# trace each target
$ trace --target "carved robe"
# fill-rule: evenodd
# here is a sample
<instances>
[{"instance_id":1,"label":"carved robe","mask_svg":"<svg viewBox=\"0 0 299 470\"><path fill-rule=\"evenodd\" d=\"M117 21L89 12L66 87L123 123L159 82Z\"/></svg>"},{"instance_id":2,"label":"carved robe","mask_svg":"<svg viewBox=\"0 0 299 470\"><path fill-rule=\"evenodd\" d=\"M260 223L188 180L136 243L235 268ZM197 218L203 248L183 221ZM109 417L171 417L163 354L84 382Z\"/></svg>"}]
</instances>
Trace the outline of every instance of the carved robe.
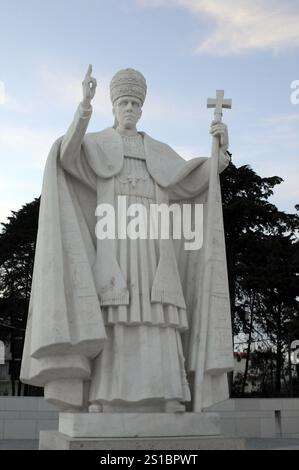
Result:
<instances>
[{"instance_id":1,"label":"carved robe","mask_svg":"<svg viewBox=\"0 0 299 470\"><path fill-rule=\"evenodd\" d=\"M205 202L209 175L209 159L199 158L186 162L168 146L153 139L143 132L131 137L121 136L113 127L97 133L85 134L91 112L79 107L72 125L65 136L55 143L48 160L44 179L32 292L21 375L24 382L45 387L45 398L63 408L76 407L82 409L90 402L102 403L105 411L163 411L166 400L190 401L191 397L187 374L195 368L196 345L190 334L199 303L202 271L199 252L184 252L183 243L177 240L130 239L100 240L95 238L96 208L97 204L110 203L117 209L117 196L126 196L126 204L142 204L148 214L151 203L187 202ZM219 271L214 280L216 304L209 323L209 336L207 344L204 405L207 406L228 397L226 372L232 368L231 335L221 205L220 198L215 221L215 238L220 260ZM228 160L222 154L219 166L219 172L226 167Z\"/></svg>"}]
</instances>

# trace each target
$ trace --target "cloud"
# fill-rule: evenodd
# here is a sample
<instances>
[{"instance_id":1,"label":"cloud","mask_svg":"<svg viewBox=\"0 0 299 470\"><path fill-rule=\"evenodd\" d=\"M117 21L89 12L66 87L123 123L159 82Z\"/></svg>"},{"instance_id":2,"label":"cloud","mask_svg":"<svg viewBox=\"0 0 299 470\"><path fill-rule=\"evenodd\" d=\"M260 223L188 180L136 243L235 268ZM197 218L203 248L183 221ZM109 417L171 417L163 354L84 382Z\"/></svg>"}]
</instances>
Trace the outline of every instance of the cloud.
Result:
<instances>
[{"instance_id":1,"label":"cloud","mask_svg":"<svg viewBox=\"0 0 299 470\"><path fill-rule=\"evenodd\" d=\"M211 27L208 31L208 37L201 40L195 49L195 53L207 53L219 56L236 55L247 53L251 51L259 51L268 50L275 52L288 48L299 46L299 21L298 0L282 2L278 0L164 0L137 0L140 6L149 7L155 7L164 6L185 8L201 20L208 18L211 22Z\"/></svg>"}]
</instances>

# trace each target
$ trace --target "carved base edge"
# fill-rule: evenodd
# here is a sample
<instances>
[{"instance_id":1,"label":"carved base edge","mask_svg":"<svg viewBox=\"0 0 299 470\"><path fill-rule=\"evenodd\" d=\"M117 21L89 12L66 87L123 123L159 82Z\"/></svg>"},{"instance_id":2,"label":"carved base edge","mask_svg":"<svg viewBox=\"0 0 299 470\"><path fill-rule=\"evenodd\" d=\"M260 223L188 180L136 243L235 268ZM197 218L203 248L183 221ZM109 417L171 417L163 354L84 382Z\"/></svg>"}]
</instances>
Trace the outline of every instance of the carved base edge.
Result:
<instances>
[{"instance_id":1,"label":"carved base edge","mask_svg":"<svg viewBox=\"0 0 299 470\"><path fill-rule=\"evenodd\" d=\"M214 436L220 435L220 419L218 414L209 412L199 413L188 412L178 413L75 413L65 412L59 414L59 432L74 438L108 438L153 437Z\"/></svg>"},{"instance_id":2,"label":"carved base edge","mask_svg":"<svg viewBox=\"0 0 299 470\"><path fill-rule=\"evenodd\" d=\"M246 439L237 438L211 437L172 437L150 438L125 438L121 439L117 438L72 438L57 431L40 431L39 450L96 450L100 451L127 450L242 450L246 449Z\"/></svg>"}]
</instances>

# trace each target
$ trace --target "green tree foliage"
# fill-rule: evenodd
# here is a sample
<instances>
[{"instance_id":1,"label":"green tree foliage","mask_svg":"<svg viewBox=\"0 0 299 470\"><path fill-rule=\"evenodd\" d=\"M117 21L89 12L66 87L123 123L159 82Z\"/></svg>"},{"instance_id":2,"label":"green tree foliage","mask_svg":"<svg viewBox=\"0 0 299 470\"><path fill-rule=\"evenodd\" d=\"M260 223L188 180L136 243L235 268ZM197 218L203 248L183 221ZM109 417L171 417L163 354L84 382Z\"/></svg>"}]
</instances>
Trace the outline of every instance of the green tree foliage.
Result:
<instances>
[{"instance_id":1,"label":"green tree foliage","mask_svg":"<svg viewBox=\"0 0 299 470\"><path fill-rule=\"evenodd\" d=\"M282 179L276 176L268 178L259 177L249 166L236 167L232 163L222 175L222 186L229 280L231 299L232 320L235 334L243 333L247 335L247 357L242 390L244 394L249 368L249 360L254 338L258 338L260 344L269 340L276 352L275 381L272 394L280 394L285 351L289 344L291 332L298 330L299 320L298 298L299 292L298 272L299 272L297 235L299 226L299 218L297 214L288 214L279 210L269 200L275 186L281 183Z\"/></svg>"},{"instance_id":2,"label":"green tree foliage","mask_svg":"<svg viewBox=\"0 0 299 470\"><path fill-rule=\"evenodd\" d=\"M8 218L8 222L3 224L3 229L0 235L0 339L10 343L11 360L10 363L10 373L12 384L12 391L13 395L20 393L20 388L19 376L29 302L31 286L34 256L36 239L39 207L39 199L35 199L34 201L23 206L19 211L15 212Z\"/></svg>"}]
</instances>

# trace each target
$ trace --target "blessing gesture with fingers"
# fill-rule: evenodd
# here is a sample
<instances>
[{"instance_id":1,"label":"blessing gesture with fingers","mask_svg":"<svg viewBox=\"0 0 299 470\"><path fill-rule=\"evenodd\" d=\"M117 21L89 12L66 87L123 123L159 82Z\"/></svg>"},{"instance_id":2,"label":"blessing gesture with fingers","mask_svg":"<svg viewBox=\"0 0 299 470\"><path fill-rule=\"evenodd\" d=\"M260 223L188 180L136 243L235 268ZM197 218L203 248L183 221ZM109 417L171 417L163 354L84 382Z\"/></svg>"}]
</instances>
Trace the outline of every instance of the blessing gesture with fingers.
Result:
<instances>
[{"instance_id":1,"label":"blessing gesture with fingers","mask_svg":"<svg viewBox=\"0 0 299 470\"><path fill-rule=\"evenodd\" d=\"M92 72L92 65L90 64L84 79L82 83L83 91L83 98L82 103L84 107L88 108L91 104L91 102L94 97L96 92L97 82L95 78L91 76Z\"/></svg>"}]
</instances>

